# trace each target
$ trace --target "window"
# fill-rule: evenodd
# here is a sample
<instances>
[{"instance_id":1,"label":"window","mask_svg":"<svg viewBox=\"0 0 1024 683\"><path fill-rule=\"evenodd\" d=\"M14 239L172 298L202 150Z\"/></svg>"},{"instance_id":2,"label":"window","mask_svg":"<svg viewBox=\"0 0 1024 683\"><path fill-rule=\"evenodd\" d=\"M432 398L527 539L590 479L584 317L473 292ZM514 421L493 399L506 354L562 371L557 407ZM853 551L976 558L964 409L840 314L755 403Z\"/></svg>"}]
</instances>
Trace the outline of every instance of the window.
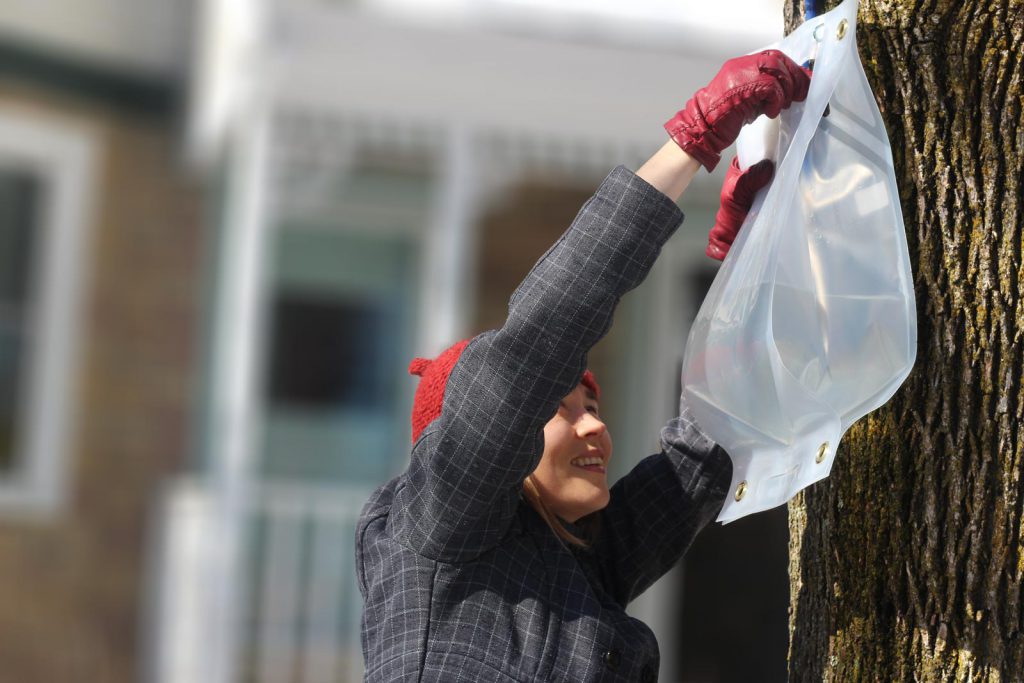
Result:
<instances>
[{"instance_id":1,"label":"window","mask_svg":"<svg viewBox=\"0 0 1024 683\"><path fill-rule=\"evenodd\" d=\"M92 146L89 135L72 127L0 108L0 514L50 515L59 510L66 474L74 392L75 353L79 336L77 325L87 218Z\"/></svg>"},{"instance_id":2,"label":"window","mask_svg":"<svg viewBox=\"0 0 1024 683\"><path fill-rule=\"evenodd\" d=\"M28 173L0 168L0 474L10 474L18 468L18 414L24 387L24 372L29 344L28 319L31 297L29 275L38 233L40 192L41 186L40 180Z\"/></svg>"},{"instance_id":3,"label":"window","mask_svg":"<svg viewBox=\"0 0 1024 683\"><path fill-rule=\"evenodd\" d=\"M341 483L378 482L387 479L407 454L409 401L415 382L407 375L415 279L414 254L410 240L404 236L375 234L328 224L316 225L284 222L274 244L274 285L270 308L266 369L266 408L263 426L262 474L266 477Z\"/></svg>"},{"instance_id":4,"label":"window","mask_svg":"<svg viewBox=\"0 0 1024 683\"><path fill-rule=\"evenodd\" d=\"M329 298L282 292L275 303L275 321L271 355L271 401L276 404L289 404L329 410L333 408L369 411L389 410L391 395L388 369L383 340L389 331L386 312L366 301L333 301Z\"/></svg>"}]
</instances>

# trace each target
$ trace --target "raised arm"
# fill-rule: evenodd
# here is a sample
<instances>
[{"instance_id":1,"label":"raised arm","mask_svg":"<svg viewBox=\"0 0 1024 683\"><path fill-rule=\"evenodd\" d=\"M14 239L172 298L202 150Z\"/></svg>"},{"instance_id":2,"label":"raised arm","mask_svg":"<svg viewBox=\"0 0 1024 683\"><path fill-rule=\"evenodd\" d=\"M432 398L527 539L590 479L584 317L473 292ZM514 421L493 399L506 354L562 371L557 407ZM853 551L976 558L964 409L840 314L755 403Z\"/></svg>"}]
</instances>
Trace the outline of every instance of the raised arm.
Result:
<instances>
[{"instance_id":1,"label":"raised arm","mask_svg":"<svg viewBox=\"0 0 1024 683\"><path fill-rule=\"evenodd\" d=\"M696 535L720 510L731 476L731 462L726 453L701 432L683 403L678 416L666 424L661 433L662 452L643 460L611 489L609 505L600 512L603 524L590 552L595 555L606 587L625 606L671 568L682 557ZM792 102L805 99L811 74L775 50L728 61L708 87L699 91L665 127L674 141L709 169L718 163L720 152L734 140L741 126L763 113L773 117ZM734 163L727 173L716 223L710 234L707 255L723 260L758 190L771 180L771 162L764 162L742 172ZM654 158L649 164L654 177L667 166L665 161ZM663 191L673 192L671 179L661 185Z\"/></svg>"},{"instance_id":2,"label":"raised arm","mask_svg":"<svg viewBox=\"0 0 1024 683\"><path fill-rule=\"evenodd\" d=\"M672 140L664 144L653 156L638 169L636 175L661 192L674 202L679 200L700 168L700 164L695 159L685 152Z\"/></svg>"},{"instance_id":3,"label":"raised arm","mask_svg":"<svg viewBox=\"0 0 1024 683\"><path fill-rule=\"evenodd\" d=\"M494 546L508 529L517 508L522 482L537 465L543 450L542 428L554 413L560 400L577 385L585 368L587 351L607 332L620 297L643 281L663 245L682 221L682 213L672 200L645 180L621 166L612 171L567 230L541 258L512 295L507 320L501 329L479 335L463 350L446 383L441 416L425 428L415 445L405 484L392 504L391 521L396 537L420 553L433 558L452 561L474 557Z\"/></svg>"}]
</instances>

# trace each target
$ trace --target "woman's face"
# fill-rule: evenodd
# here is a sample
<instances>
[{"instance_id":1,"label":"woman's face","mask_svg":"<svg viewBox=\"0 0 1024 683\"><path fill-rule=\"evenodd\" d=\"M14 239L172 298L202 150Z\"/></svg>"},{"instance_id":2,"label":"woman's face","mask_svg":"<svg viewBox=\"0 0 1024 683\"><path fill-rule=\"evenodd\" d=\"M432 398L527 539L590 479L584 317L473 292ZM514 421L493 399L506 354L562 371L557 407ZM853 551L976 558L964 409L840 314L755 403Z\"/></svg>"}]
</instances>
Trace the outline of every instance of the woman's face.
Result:
<instances>
[{"instance_id":1,"label":"woman's face","mask_svg":"<svg viewBox=\"0 0 1024 683\"><path fill-rule=\"evenodd\" d=\"M581 384L562 400L555 415L544 427L544 451L540 462L532 476L542 499L555 514L569 522L575 522L582 517L605 507L610 499L607 478L607 465L612 453L612 443L605 424L599 417L598 401L589 389Z\"/></svg>"}]
</instances>

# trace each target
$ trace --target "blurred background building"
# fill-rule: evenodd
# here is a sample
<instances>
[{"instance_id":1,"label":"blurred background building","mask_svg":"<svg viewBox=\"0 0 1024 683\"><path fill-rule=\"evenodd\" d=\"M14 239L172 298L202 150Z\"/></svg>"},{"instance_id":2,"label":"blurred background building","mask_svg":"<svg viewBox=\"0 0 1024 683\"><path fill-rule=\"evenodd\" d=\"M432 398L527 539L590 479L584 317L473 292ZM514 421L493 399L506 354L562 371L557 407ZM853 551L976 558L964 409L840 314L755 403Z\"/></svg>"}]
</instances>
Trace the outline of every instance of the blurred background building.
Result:
<instances>
[{"instance_id":1,"label":"blurred background building","mask_svg":"<svg viewBox=\"0 0 1024 683\"><path fill-rule=\"evenodd\" d=\"M513 286L562 231L608 171L620 162L635 168L664 142L662 123L728 59L781 36L781 1L387 0L15 0L0 6L0 683L126 682L191 683L360 681L359 599L353 571L354 522L368 493L407 464L413 379L404 372L410 358L435 354L452 341L501 324ZM706 531L683 563L629 609L659 634L663 681L785 681L787 583L785 511L779 510ZM681 203L688 217L646 282L622 303L613 330L590 357L607 396L602 407L616 441L613 479L657 448L659 428L676 410L683 341L717 266L703 255L723 173L700 175Z\"/></svg>"}]
</instances>

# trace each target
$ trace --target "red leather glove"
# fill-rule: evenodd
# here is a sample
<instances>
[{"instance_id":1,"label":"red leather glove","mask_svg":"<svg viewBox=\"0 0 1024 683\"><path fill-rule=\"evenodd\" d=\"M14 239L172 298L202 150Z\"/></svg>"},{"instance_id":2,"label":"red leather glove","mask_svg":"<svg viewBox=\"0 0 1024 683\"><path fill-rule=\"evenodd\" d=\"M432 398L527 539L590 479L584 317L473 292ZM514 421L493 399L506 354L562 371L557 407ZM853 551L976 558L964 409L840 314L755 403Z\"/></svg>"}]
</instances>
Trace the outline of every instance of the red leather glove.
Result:
<instances>
[{"instance_id":1,"label":"red leather glove","mask_svg":"<svg viewBox=\"0 0 1024 683\"><path fill-rule=\"evenodd\" d=\"M705 253L710 257L721 261L725 258L753 202L756 193L770 182L774 171L774 163L767 158L751 166L745 171L741 171L738 164L738 159L734 157L727 172L721 193L721 200L714 227L709 234L709 242Z\"/></svg>"},{"instance_id":2,"label":"red leather glove","mask_svg":"<svg viewBox=\"0 0 1024 683\"><path fill-rule=\"evenodd\" d=\"M772 119L793 102L806 100L811 72L799 66L779 50L767 50L760 53L728 60L708 85L697 91L684 108L665 124L665 129L676 143L709 171L713 170L720 160L720 152L734 142L742 126L763 114Z\"/></svg>"}]
</instances>

